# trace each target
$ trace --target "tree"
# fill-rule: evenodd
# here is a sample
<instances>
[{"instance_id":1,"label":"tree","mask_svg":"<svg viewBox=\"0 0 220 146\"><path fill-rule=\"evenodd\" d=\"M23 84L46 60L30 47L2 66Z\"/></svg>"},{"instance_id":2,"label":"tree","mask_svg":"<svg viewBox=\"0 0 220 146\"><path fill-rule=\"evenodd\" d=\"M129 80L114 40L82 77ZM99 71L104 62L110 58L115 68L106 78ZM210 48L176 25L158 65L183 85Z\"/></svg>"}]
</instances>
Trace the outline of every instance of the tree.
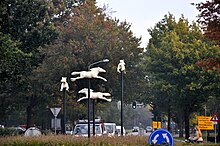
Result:
<instances>
[{"instance_id":1,"label":"tree","mask_svg":"<svg viewBox=\"0 0 220 146\"><path fill-rule=\"evenodd\" d=\"M214 40L219 46L220 44L220 19L219 14L220 16L219 8L220 10L219 1L217 0L212 0L211 2L209 1L199 3L195 4L193 3L199 11L201 13L197 16L199 17L197 21L198 21L200 25L201 25L204 32L204 36L209 39L212 40ZM217 58L209 58L205 60L199 62L198 65L202 66L208 69L213 69L218 71L219 73L220 71L220 59L219 57Z\"/></svg>"},{"instance_id":2,"label":"tree","mask_svg":"<svg viewBox=\"0 0 220 146\"><path fill-rule=\"evenodd\" d=\"M3 120L7 117L6 116L10 110L9 105L14 102L13 98L10 99L6 97L11 96L13 87L21 74L22 74L22 68L23 68L19 62L21 62L24 57L28 57L32 55L23 52L18 48L19 44L19 42L17 41L13 41L10 37L9 35L4 34L0 32L0 58L1 58L0 61L1 66L0 67L0 90L1 92L0 97L1 105L0 114L1 116L0 121L5 121Z\"/></svg>"},{"instance_id":3,"label":"tree","mask_svg":"<svg viewBox=\"0 0 220 146\"><path fill-rule=\"evenodd\" d=\"M88 70L88 65L96 61L107 58L111 61L107 64L98 64L108 71L104 75L109 82L105 83L99 80L92 80L91 88L97 91L101 91L110 92L115 100L120 99L120 90L119 75L117 72L117 66L120 59L125 59L127 72L125 78L126 102L130 102L132 98L136 98L130 94L137 90L140 90L139 85L137 85L137 81L141 72L137 65L140 59L143 48L139 47L140 43L140 39L133 36L133 34L130 29L131 25L126 22L119 22L119 20L108 17L102 9L95 6L95 1L91 0L83 3L78 7L72 8L72 16L66 21L57 22L56 25L61 34L53 44L41 48L40 51L45 57L43 64L36 69L34 75L36 80L38 80L42 85L47 87L47 91L41 91L46 93L48 98L53 96L57 96L57 104L62 105L62 94L58 91L60 84L60 80L62 76L67 76L70 84L70 92L68 98L72 98L76 99L79 98L78 91L82 88L87 87L88 81L84 79L74 82L70 82L71 72L74 71ZM44 82L46 79L47 83Z\"/></svg>"},{"instance_id":4,"label":"tree","mask_svg":"<svg viewBox=\"0 0 220 146\"><path fill-rule=\"evenodd\" d=\"M207 97L208 93L207 89L210 84L218 83L217 81L209 82L207 78L213 74L213 72L209 74L202 68L196 65L196 62L205 58L214 57L218 56L220 52L216 46L204 40L201 31L198 26L194 23L190 26L188 22L183 16L176 22L172 14L168 14L170 15L165 15L164 19L156 24L154 28L148 30L152 38L149 41L149 43L146 49L145 56L143 60L142 66L145 66L145 71L148 75L151 83L150 85L152 92L154 98L152 102L162 111L165 109L167 114L168 114L168 118L177 112L178 117L183 118L185 123L185 135L187 139L189 136L189 118L191 114L199 109L208 99ZM169 129L169 123L167 128Z\"/></svg>"},{"instance_id":5,"label":"tree","mask_svg":"<svg viewBox=\"0 0 220 146\"><path fill-rule=\"evenodd\" d=\"M13 60L14 66L6 66L2 72L6 72L10 71L11 77L8 78L10 82L4 81L3 84L5 86L10 83L11 87L9 88L1 88L1 93L12 93L4 95L4 98L8 98L6 100L17 99L9 105L4 105L5 108L10 108L11 112L15 110L17 106L24 107L20 105L24 102L24 105L29 102L33 94L29 92L34 91L32 90L29 76L34 68L36 68L41 62L43 58L39 53L38 48L50 43L57 37L57 33L51 22L51 19L46 15L47 9L45 1L36 1L38 0L30 1L14 0L10 1L4 0L0 2L2 10L0 22L0 26L1 38L7 36L9 37L11 41L16 43L16 45L10 45L9 41L6 42L9 47L11 47L7 49L10 50L15 54L15 59ZM10 68L15 66L15 65L19 67L14 68L14 72L11 71L12 69ZM27 110L28 115L31 115L30 110ZM27 125L30 126L30 122L27 122ZM13 52L17 50L17 55ZM5 59L10 59L8 55ZM25 55L21 55L22 52Z\"/></svg>"}]
</instances>

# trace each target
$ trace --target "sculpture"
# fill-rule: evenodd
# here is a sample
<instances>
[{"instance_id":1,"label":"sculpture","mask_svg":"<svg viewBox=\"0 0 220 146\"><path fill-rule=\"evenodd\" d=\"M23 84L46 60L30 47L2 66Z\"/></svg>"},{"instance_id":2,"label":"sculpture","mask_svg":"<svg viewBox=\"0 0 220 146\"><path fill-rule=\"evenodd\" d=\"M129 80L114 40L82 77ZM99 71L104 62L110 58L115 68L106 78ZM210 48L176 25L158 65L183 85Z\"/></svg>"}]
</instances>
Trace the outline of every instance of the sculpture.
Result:
<instances>
[{"instance_id":1,"label":"sculpture","mask_svg":"<svg viewBox=\"0 0 220 146\"><path fill-rule=\"evenodd\" d=\"M125 70L125 64L124 60L120 60L120 63L118 64L117 71L119 73L123 72L126 73Z\"/></svg>"},{"instance_id":2,"label":"sculpture","mask_svg":"<svg viewBox=\"0 0 220 146\"><path fill-rule=\"evenodd\" d=\"M69 90L69 86L67 82L67 77L62 77L61 82L61 86L60 91L63 91L64 88L66 88L66 90Z\"/></svg>"},{"instance_id":3,"label":"sculpture","mask_svg":"<svg viewBox=\"0 0 220 146\"><path fill-rule=\"evenodd\" d=\"M108 81L106 79L100 76L97 75L101 72L107 72L105 70L100 67L94 67L96 68L91 68L90 71L84 71L76 72L72 72L71 75L79 75L79 77L73 78L71 78L71 81L74 81L78 79L87 78L97 78L101 79L105 81Z\"/></svg>"},{"instance_id":4,"label":"sculpture","mask_svg":"<svg viewBox=\"0 0 220 146\"><path fill-rule=\"evenodd\" d=\"M110 102L111 102L111 99L106 98L105 96L111 96L111 94L110 93L96 92L94 92L91 88L90 90L90 98L93 99L99 99L104 100ZM86 95L87 96L82 97L76 101L78 102L85 99L88 99L88 89L86 88L81 89L78 93L82 93Z\"/></svg>"}]
</instances>

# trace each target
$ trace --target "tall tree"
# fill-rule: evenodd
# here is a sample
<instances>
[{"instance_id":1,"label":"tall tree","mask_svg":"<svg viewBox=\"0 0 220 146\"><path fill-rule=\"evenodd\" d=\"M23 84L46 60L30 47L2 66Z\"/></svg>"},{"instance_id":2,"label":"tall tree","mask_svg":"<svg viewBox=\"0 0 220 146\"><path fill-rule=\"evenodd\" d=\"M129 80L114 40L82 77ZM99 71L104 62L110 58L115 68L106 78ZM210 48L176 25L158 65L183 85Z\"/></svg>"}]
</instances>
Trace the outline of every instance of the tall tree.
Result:
<instances>
[{"instance_id":1,"label":"tall tree","mask_svg":"<svg viewBox=\"0 0 220 146\"><path fill-rule=\"evenodd\" d=\"M62 32L60 36L53 45L46 46L40 50L43 55L45 55L45 59L42 65L35 70L38 75L36 79L42 83L45 79L47 83L43 85L48 87L46 92L50 98L52 93L56 95L59 99L56 101L62 101L62 94L58 90L60 83L61 76L67 76L70 87L70 93L68 98L74 97L75 101L78 97L77 91L84 87L87 87L87 80L82 80L74 82L70 82L71 72L76 70L80 71L88 69L88 65L96 61L107 58L111 61L107 64L98 64L108 71L104 75L108 81L107 83L97 80L92 80L91 87L96 91L103 91L112 93L114 99L118 100L120 97L120 90L119 75L117 72L117 66L120 59L124 59L126 63L126 68L127 72L125 76L125 94L126 98L125 101L129 101L133 98L132 94L135 90L139 90L137 83L137 81L141 72L137 65L140 59L140 55L143 50L144 49L139 47L140 43L140 38L135 38L130 29L130 24L126 22L120 22L109 17L105 13L102 8L97 8L94 0L89 0L72 9L72 14L67 21L61 21L55 26ZM62 102L58 103L62 105Z\"/></svg>"},{"instance_id":2,"label":"tall tree","mask_svg":"<svg viewBox=\"0 0 220 146\"><path fill-rule=\"evenodd\" d=\"M0 15L1 17L0 22L0 31L3 35L0 36L4 38L4 35L8 35L13 42L20 42L15 45L19 51L30 55L20 56L19 60L16 60L13 62L19 66L19 68L13 68L17 71L12 73L13 78L9 77L11 86L12 85L14 86L9 89L1 88L1 93L8 92L13 93L13 95L4 95L4 97L8 97L9 99L16 98L17 104L26 103L26 99L32 93L27 93L31 88L30 84L29 76L34 68L36 68L41 62L44 57L39 54L38 47L43 46L52 42L56 38L57 34L51 22L51 18L48 17L47 13L47 7L45 2L36 0L32 1L12 0L2 0L0 6L2 11ZM11 105L6 105L11 108L11 113L15 108L16 102L12 102ZM2 71L6 72L11 70L10 65ZM8 49L13 51L14 47L9 45ZM10 83L4 82L3 84L5 85ZM14 74L19 72L19 76ZM27 110L28 113L31 110ZM28 122L28 126L31 124ZM5 51L4 49L0 51Z\"/></svg>"},{"instance_id":3,"label":"tall tree","mask_svg":"<svg viewBox=\"0 0 220 146\"><path fill-rule=\"evenodd\" d=\"M219 0L211 0L213 1L208 1L195 4L193 3L199 11L200 12L198 16L198 21L202 28L204 32L204 36L209 39L212 40L216 41L219 46L220 44L220 13L219 8L220 10L220 4ZM205 68L217 70L219 73L220 71L220 59L219 57L217 58L209 58L205 60L199 62L198 65L205 67Z\"/></svg>"},{"instance_id":4,"label":"tall tree","mask_svg":"<svg viewBox=\"0 0 220 146\"><path fill-rule=\"evenodd\" d=\"M201 31L198 26L194 23L190 26L188 22L183 16L176 22L174 16L170 14L165 16L165 18L158 22L155 27L148 30L152 38L150 39L148 44L143 62L143 66L145 66L145 71L149 76L151 84L150 84L153 91L152 93L154 97L153 103L158 107L158 104L162 113L165 108L168 115L175 114L175 112L179 111L178 116L180 117L184 117L185 126L185 135L187 139L189 136L189 120L190 114L199 109L203 103L208 101L206 87L214 82L209 83L207 78L212 75L206 73L202 68L197 66L196 63L198 61L206 58L218 56L220 52L216 46L204 40ZM182 107L180 112L179 107ZM169 124L168 127L169 130Z\"/></svg>"}]
</instances>

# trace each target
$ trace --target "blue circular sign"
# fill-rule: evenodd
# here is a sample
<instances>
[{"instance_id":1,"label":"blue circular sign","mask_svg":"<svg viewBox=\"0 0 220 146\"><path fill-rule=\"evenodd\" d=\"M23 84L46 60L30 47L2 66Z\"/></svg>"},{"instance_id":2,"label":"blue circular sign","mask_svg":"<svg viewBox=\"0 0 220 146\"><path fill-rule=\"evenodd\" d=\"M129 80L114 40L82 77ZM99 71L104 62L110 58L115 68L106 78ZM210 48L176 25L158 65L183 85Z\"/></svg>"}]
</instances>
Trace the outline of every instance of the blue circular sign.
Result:
<instances>
[{"instance_id":1,"label":"blue circular sign","mask_svg":"<svg viewBox=\"0 0 220 146\"><path fill-rule=\"evenodd\" d=\"M164 144L170 144L168 145L173 146L174 142L173 144L173 139L172 134L168 131L164 129L158 129L153 132L151 134L148 140L148 142L150 145L155 144L161 144L159 145Z\"/></svg>"}]
</instances>

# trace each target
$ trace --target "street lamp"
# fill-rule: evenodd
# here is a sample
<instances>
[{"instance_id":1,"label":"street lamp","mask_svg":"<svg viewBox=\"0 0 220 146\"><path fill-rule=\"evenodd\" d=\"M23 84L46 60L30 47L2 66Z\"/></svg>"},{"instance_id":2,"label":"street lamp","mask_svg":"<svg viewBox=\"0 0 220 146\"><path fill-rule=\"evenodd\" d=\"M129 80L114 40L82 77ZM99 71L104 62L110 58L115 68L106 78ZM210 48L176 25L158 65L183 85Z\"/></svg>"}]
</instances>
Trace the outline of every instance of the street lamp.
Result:
<instances>
[{"instance_id":1,"label":"street lamp","mask_svg":"<svg viewBox=\"0 0 220 146\"><path fill-rule=\"evenodd\" d=\"M66 91L70 90L69 89L69 86L67 82L67 77L62 77L61 82L61 86L60 91L63 91L63 119L62 130L64 135L66 132L65 126L66 122Z\"/></svg>"},{"instance_id":2,"label":"street lamp","mask_svg":"<svg viewBox=\"0 0 220 146\"><path fill-rule=\"evenodd\" d=\"M89 79L88 88L88 95L87 108L88 112L87 110L88 114L87 112L88 116L88 136L90 139L90 109L89 111L90 103L90 95L91 81L89 77L88 81ZM88 66L88 70L90 70L91 67L95 65L100 63L109 62L109 60L108 59L104 59L93 63ZM93 137L95 134L95 113L94 108L95 100L93 100Z\"/></svg>"},{"instance_id":3,"label":"street lamp","mask_svg":"<svg viewBox=\"0 0 220 146\"><path fill-rule=\"evenodd\" d=\"M124 60L120 60L120 64L119 62L117 69L117 72L121 74L121 136L123 136L123 87L124 89L123 85L124 87L123 82L123 75L125 72L125 64Z\"/></svg>"}]
</instances>

